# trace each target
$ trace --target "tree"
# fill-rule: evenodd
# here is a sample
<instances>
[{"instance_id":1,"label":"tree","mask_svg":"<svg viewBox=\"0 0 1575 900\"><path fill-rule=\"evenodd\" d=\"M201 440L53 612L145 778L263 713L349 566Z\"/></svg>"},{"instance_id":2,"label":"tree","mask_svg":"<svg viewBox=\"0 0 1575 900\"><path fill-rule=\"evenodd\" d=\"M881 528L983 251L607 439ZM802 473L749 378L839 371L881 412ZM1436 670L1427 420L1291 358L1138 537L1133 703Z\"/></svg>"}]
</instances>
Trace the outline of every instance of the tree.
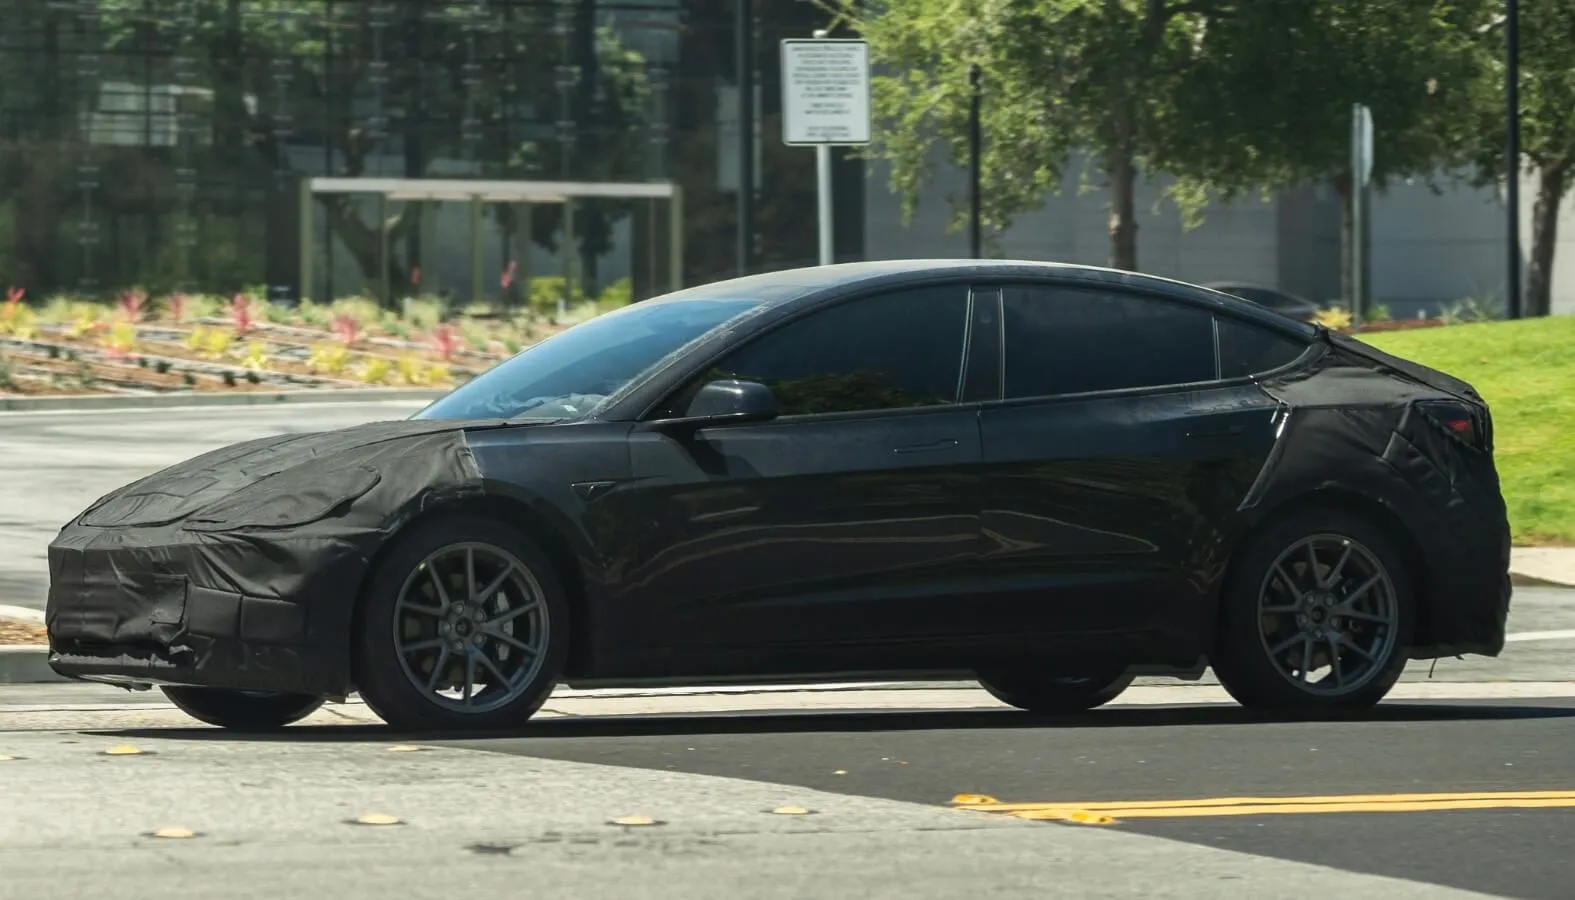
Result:
<instances>
[{"instance_id":1,"label":"tree","mask_svg":"<svg viewBox=\"0 0 1575 900\"><path fill-rule=\"evenodd\" d=\"M950 148L954 163L966 159L970 66L979 65L988 98L982 107L981 217L990 229L1007 228L1015 214L1040 207L1047 193L1057 189L1075 152L1090 152L1110 188L1110 264L1123 269L1138 268L1134 190L1141 171L1159 171L1158 161L1178 157L1169 148L1177 83L1196 56L1196 40L1208 15L1226 7L1225 0L1059 0L1026 3L965 0L834 0L831 7L870 42L872 61L890 72L873 78L873 110L880 124L870 152L892 164L892 183L910 217L922 183L930 176L931 144L938 139Z\"/></svg>"},{"instance_id":2,"label":"tree","mask_svg":"<svg viewBox=\"0 0 1575 900\"><path fill-rule=\"evenodd\" d=\"M1188 225L1196 225L1208 199L1230 200L1246 192L1331 179L1349 201L1349 122L1352 103L1367 102L1379 122L1376 180L1430 175L1457 153L1447 114L1473 77L1469 29L1480 0L1043 0L1029 4L975 0L838 0L833 7L871 42L872 57L890 71L873 82L875 112L882 122L872 152L893 164L893 183L909 213L928 172L931 143L941 139L959 163L965 156L969 66L979 64L987 91L983 108L982 214L989 226L1005 227L1015 213L1038 207L1059 184L1072 154L1084 150L1093 156L1111 191L1111 265L1137 268L1134 188L1139 175L1172 175L1169 193Z\"/></svg>"},{"instance_id":3,"label":"tree","mask_svg":"<svg viewBox=\"0 0 1575 900\"><path fill-rule=\"evenodd\" d=\"M1195 64L1179 83L1175 102L1177 130L1156 164L1187 175L1186 188L1199 197L1229 198L1248 188L1284 188L1319 182L1332 183L1342 201L1342 293L1351 297L1352 224L1351 119L1353 104L1367 104L1375 120L1373 184L1379 191L1397 179L1419 179L1438 190L1444 182L1464 179L1469 158L1465 140L1484 69L1475 38L1491 2L1472 0L1250 0L1209 21Z\"/></svg>"},{"instance_id":4,"label":"tree","mask_svg":"<svg viewBox=\"0 0 1575 900\"><path fill-rule=\"evenodd\" d=\"M213 90L212 137L207 161L245 178L294 168L291 144L298 135L329 146L335 175L365 176L378 153L401 147L403 177L424 177L438 159L469 159L495 177L612 178L641 159L645 87L640 61L588 15L576 15L563 36L539 15L475 4L394 0L382 5L316 0L275 0L265 6L233 0L183 0L183 4L149 4L142 0L99 0L99 23L107 52L155 52L194 61L195 78ZM410 266L419 262L418 230L423 205L409 202L386 222L367 222L350 195L319 195L331 228L375 285L382 240L406 240ZM536 120L562 118L555 111L566 98L577 120L576 138L591 133L594 152L549 152L554 141L527 132L522 121L534 106ZM577 220L577 233L588 261L606 251L612 222L623 211L611 204ZM562 218L551 212L538 217L535 239L552 250ZM407 269L390 253L388 277L392 285L409 284Z\"/></svg>"},{"instance_id":5,"label":"tree","mask_svg":"<svg viewBox=\"0 0 1575 900\"><path fill-rule=\"evenodd\" d=\"M1532 211L1531 248L1522 310L1527 317L1550 314L1560 206L1575 184L1575 6L1565 0L1520 0L1519 90L1522 158L1515 171L1529 170L1537 176ZM1506 172L1507 115L1504 107L1505 53L1503 18L1500 14L1481 30L1478 48L1484 64L1469 140L1480 184L1501 184Z\"/></svg>"}]
</instances>

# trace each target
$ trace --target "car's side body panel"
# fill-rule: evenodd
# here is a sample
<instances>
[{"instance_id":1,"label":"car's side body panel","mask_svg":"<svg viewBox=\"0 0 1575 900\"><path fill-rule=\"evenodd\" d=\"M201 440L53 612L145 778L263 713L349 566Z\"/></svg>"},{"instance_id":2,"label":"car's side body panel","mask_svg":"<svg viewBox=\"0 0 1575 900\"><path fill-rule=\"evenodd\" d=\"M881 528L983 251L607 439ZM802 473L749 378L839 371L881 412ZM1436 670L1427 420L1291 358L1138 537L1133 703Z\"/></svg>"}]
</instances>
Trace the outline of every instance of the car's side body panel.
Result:
<instances>
[{"instance_id":1,"label":"car's side body panel","mask_svg":"<svg viewBox=\"0 0 1575 900\"><path fill-rule=\"evenodd\" d=\"M1231 546L1224 538L1273 443L1275 403L1252 384L1128 397L1053 400L1004 405L982 413L986 474L982 522L988 578L984 603L1019 633L1043 635L1140 631L1164 640L1182 657L1203 652L1209 636L1207 613Z\"/></svg>"},{"instance_id":2,"label":"car's side body panel","mask_svg":"<svg viewBox=\"0 0 1575 900\"><path fill-rule=\"evenodd\" d=\"M638 429L630 438L634 480L608 495L608 515L629 524L616 587L609 595L608 640L633 657L628 664L680 671L695 666L709 653L822 651L931 638L985 628L971 618L969 599L977 556L979 435L975 409L952 408L705 429L692 435Z\"/></svg>"}]
</instances>

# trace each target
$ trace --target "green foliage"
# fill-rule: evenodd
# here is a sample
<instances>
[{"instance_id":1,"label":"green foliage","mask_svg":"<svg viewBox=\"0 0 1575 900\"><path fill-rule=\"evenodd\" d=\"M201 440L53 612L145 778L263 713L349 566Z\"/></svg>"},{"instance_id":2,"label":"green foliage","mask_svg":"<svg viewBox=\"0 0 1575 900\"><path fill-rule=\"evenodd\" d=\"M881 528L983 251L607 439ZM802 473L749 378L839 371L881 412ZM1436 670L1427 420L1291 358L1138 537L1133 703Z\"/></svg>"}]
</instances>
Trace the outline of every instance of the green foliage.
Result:
<instances>
[{"instance_id":1,"label":"green foliage","mask_svg":"<svg viewBox=\"0 0 1575 900\"><path fill-rule=\"evenodd\" d=\"M1490 0L1038 0L819 0L870 42L873 61L882 68L871 89L878 128L868 154L891 164L891 183L910 218L922 184L931 177L938 143L956 164L966 163L970 65L982 72L982 216L987 229L1006 229L1017 214L1038 208L1071 172L1081 152L1114 191L1113 227L1126 218L1121 201L1136 174L1173 176L1167 194L1187 226L1197 225L1205 202L1342 175L1348 168L1350 107L1358 101L1373 107L1376 125L1375 178L1430 177L1440 165L1460 160L1461 104L1469 97L1482 64L1471 37ZM962 226L966 209L956 201L953 228ZM1126 256L1113 229L1113 258Z\"/></svg>"},{"instance_id":2,"label":"green foliage","mask_svg":"<svg viewBox=\"0 0 1575 900\"><path fill-rule=\"evenodd\" d=\"M529 279L527 294L527 302L531 309L539 314L546 315L555 312L559 300L565 296L567 279L562 276L541 276ZM566 306L575 307L583 304L586 300L582 285L577 282L571 295L567 298Z\"/></svg>"},{"instance_id":3,"label":"green foliage","mask_svg":"<svg viewBox=\"0 0 1575 900\"><path fill-rule=\"evenodd\" d=\"M632 280L628 277L624 277L605 287L600 293L596 301L599 311L609 311L626 306L633 302L633 289Z\"/></svg>"},{"instance_id":4,"label":"green foliage","mask_svg":"<svg viewBox=\"0 0 1575 900\"><path fill-rule=\"evenodd\" d=\"M1467 297L1447 306L1441 311L1440 319L1451 324L1488 321L1503 318L1504 304L1501 298L1493 297Z\"/></svg>"}]
</instances>

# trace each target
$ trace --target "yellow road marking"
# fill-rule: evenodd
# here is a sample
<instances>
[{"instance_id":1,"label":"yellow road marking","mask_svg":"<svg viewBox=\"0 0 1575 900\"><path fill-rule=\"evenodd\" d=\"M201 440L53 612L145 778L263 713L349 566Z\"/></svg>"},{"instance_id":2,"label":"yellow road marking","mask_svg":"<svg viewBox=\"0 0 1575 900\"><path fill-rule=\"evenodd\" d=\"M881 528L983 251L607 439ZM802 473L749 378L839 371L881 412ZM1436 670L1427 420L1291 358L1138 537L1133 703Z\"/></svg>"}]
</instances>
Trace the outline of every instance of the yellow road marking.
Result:
<instances>
[{"instance_id":1,"label":"yellow road marking","mask_svg":"<svg viewBox=\"0 0 1575 900\"><path fill-rule=\"evenodd\" d=\"M1370 794L1290 797L1236 797L1141 801L1107 801L1047 803L1002 803L981 795L960 795L953 800L957 809L996 813L1029 820L1051 820L1106 824L1111 820L1142 818L1172 818L1319 813L1416 812L1481 809L1575 808L1575 790L1502 792Z\"/></svg>"}]
</instances>

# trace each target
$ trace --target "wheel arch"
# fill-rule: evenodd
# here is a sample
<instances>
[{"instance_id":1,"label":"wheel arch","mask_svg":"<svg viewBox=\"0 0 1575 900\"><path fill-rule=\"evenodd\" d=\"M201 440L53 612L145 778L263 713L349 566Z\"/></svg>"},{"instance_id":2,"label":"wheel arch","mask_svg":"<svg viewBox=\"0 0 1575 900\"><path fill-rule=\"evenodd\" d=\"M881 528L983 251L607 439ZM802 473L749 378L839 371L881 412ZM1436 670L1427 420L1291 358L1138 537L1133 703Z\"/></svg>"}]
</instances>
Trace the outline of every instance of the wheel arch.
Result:
<instances>
[{"instance_id":1,"label":"wheel arch","mask_svg":"<svg viewBox=\"0 0 1575 900\"><path fill-rule=\"evenodd\" d=\"M356 621L366 600L366 587L392 547L405 535L433 521L453 516L468 515L489 518L516 528L538 544L564 585L571 616L570 645L563 674L572 678L590 668L595 619L587 594L584 566L573 542L551 518L525 499L498 490L446 499L425 506L401 523L382 543L371 557L363 571L351 618Z\"/></svg>"},{"instance_id":2,"label":"wheel arch","mask_svg":"<svg viewBox=\"0 0 1575 900\"><path fill-rule=\"evenodd\" d=\"M1288 518L1316 509L1334 510L1358 516L1378 527L1393 540L1405 566L1414 594L1417 619L1411 639L1416 646L1427 646L1432 640L1431 608L1426 599L1431 596L1430 577L1420 544L1398 511L1383 501L1351 489L1329 485L1285 498L1261 510L1246 523L1232 551L1219 585L1220 595L1215 607L1213 632L1210 639L1212 650L1225 609L1224 597L1232 588L1242 560L1251 544L1251 536Z\"/></svg>"}]
</instances>

